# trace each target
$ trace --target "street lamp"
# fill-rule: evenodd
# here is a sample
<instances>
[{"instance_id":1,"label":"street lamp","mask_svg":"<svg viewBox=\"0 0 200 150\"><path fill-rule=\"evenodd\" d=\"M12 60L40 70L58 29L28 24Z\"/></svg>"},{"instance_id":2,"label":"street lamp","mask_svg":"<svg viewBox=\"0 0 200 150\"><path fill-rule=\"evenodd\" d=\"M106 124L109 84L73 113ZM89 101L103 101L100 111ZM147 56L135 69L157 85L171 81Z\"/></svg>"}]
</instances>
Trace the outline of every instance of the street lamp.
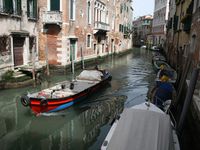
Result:
<instances>
[{"instance_id":1,"label":"street lamp","mask_svg":"<svg viewBox=\"0 0 200 150\"><path fill-rule=\"evenodd\" d=\"M48 28L44 28L43 31L45 33L46 37L44 38L46 38L45 45L45 53L46 65L47 73L46 71L48 77L50 75L49 68L48 55L48 43L47 36Z\"/></svg>"}]
</instances>

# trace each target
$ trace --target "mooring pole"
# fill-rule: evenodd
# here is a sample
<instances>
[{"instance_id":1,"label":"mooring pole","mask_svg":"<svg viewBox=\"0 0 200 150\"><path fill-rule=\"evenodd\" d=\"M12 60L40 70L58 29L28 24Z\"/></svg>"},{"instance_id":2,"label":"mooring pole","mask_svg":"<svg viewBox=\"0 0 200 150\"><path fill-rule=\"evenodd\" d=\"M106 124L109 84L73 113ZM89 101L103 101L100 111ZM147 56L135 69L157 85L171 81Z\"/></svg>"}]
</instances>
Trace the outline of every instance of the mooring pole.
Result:
<instances>
[{"instance_id":1,"label":"mooring pole","mask_svg":"<svg viewBox=\"0 0 200 150\"><path fill-rule=\"evenodd\" d=\"M48 37L47 32L48 34L48 29L44 29L44 32L46 35L45 39L46 37L45 46L45 51L46 63L46 67L47 71L46 69L47 73L46 71L48 77L50 74L49 68L48 55Z\"/></svg>"},{"instance_id":2,"label":"mooring pole","mask_svg":"<svg viewBox=\"0 0 200 150\"><path fill-rule=\"evenodd\" d=\"M72 54L72 59L71 61L72 65L72 80L74 80L74 51L73 46L71 46Z\"/></svg>"},{"instance_id":3,"label":"mooring pole","mask_svg":"<svg viewBox=\"0 0 200 150\"><path fill-rule=\"evenodd\" d=\"M33 46L31 50L32 52L32 74L34 82L34 88L36 85L36 81L35 68L35 60L36 58L35 54L36 44L36 37L34 37L33 44Z\"/></svg>"},{"instance_id":4,"label":"mooring pole","mask_svg":"<svg viewBox=\"0 0 200 150\"><path fill-rule=\"evenodd\" d=\"M85 68L84 63L84 59L82 47L81 45L81 55L82 65L82 69L84 69Z\"/></svg>"},{"instance_id":5,"label":"mooring pole","mask_svg":"<svg viewBox=\"0 0 200 150\"><path fill-rule=\"evenodd\" d=\"M199 72L199 68L195 68L192 73L192 77L190 81L186 97L184 103L180 118L178 123L177 130L179 134L181 134L183 129L184 124L188 110L190 106L191 102L193 98L193 95L195 88L198 77Z\"/></svg>"}]
</instances>

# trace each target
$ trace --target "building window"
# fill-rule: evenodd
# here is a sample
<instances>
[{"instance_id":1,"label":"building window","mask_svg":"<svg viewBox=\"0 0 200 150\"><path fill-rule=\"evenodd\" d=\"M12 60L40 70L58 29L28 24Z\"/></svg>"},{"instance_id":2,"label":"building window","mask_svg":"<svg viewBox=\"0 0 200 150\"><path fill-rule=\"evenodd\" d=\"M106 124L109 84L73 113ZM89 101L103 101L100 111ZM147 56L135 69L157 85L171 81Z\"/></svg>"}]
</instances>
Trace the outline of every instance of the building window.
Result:
<instances>
[{"instance_id":1,"label":"building window","mask_svg":"<svg viewBox=\"0 0 200 150\"><path fill-rule=\"evenodd\" d=\"M21 15L21 0L0 0L0 12L11 14L16 15Z\"/></svg>"},{"instance_id":2,"label":"building window","mask_svg":"<svg viewBox=\"0 0 200 150\"><path fill-rule=\"evenodd\" d=\"M36 37L32 36L29 38L29 49L30 53L34 52L32 51L35 50L33 51L36 52L36 47L35 43L36 45ZM35 45L35 47L33 46ZM34 48L35 48L35 49L33 49Z\"/></svg>"},{"instance_id":3,"label":"building window","mask_svg":"<svg viewBox=\"0 0 200 150\"><path fill-rule=\"evenodd\" d=\"M13 14L16 15L21 15L21 0L12 0L13 4Z\"/></svg>"},{"instance_id":4,"label":"building window","mask_svg":"<svg viewBox=\"0 0 200 150\"><path fill-rule=\"evenodd\" d=\"M4 11L4 1L2 0L0 0L0 13L3 13Z\"/></svg>"},{"instance_id":5,"label":"building window","mask_svg":"<svg viewBox=\"0 0 200 150\"><path fill-rule=\"evenodd\" d=\"M0 56L9 55L10 53L9 49L10 51L10 44L9 37L7 36L0 36Z\"/></svg>"},{"instance_id":6,"label":"building window","mask_svg":"<svg viewBox=\"0 0 200 150\"><path fill-rule=\"evenodd\" d=\"M120 13L124 12L123 11L123 4L121 4L120 7Z\"/></svg>"},{"instance_id":7,"label":"building window","mask_svg":"<svg viewBox=\"0 0 200 150\"><path fill-rule=\"evenodd\" d=\"M60 0L50 0L50 11L60 11Z\"/></svg>"},{"instance_id":8,"label":"building window","mask_svg":"<svg viewBox=\"0 0 200 150\"><path fill-rule=\"evenodd\" d=\"M87 14L88 20L88 24L91 24L91 4L92 3L88 2L87 9Z\"/></svg>"},{"instance_id":9,"label":"building window","mask_svg":"<svg viewBox=\"0 0 200 150\"><path fill-rule=\"evenodd\" d=\"M91 46L91 35L87 35L87 47L90 48Z\"/></svg>"},{"instance_id":10,"label":"building window","mask_svg":"<svg viewBox=\"0 0 200 150\"><path fill-rule=\"evenodd\" d=\"M75 0L70 0L70 10L69 8L70 12L70 18L71 20L75 20Z\"/></svg>"},{"instance_id":11,"label":"building window","mask_svg":"<svg viewBox=\"0 0 200 150\"><path fill-rule=\"evenodd\" d=\"M96 44L94 44L94 52L96 52Z\"/></svg>"},{"instance_id":12,"label":"building window","mask_svg":"<svg viewBox=\"0 0 200 150\"><path fill-rule=\"evenodd\" d=\"M37 17L37 0L28 0L27 3L27 14L28 18L31 18L36 19Z\"/></svg>"}]
</instances>

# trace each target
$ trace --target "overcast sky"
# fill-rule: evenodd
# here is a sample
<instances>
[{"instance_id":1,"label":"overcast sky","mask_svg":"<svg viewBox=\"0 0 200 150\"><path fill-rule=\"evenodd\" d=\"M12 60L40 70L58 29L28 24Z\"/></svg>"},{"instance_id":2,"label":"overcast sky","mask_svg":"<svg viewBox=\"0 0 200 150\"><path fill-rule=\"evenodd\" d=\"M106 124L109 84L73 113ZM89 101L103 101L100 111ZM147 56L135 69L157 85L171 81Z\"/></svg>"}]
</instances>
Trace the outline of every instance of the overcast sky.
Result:
<instances>
[{"instance_id":1,"label":"overcast sky","mask_svg":"<svg viewBox=\"0 0 200 150\"><path fill-rule=\"evenodd\" d=\"M133 10L134 8L133 14L133 18L136 18L134 17L138 18L140 16L146 15L150 14L153 15L154 5L154 1L156 0L133 0Z\"/></svg>"}]
</instances>

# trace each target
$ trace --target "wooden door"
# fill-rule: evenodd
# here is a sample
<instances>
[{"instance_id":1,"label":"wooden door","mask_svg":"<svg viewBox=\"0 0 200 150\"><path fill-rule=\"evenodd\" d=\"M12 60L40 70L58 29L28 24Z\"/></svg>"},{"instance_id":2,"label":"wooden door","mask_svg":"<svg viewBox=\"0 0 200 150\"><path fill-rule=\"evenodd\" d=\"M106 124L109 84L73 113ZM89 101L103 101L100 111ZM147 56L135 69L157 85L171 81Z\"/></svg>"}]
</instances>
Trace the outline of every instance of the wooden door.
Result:
<instances>
[{"instance_id":1,"label":"wooden door","mask_svg":"<svg viewBox=\"0 0 200 150\"><path fill-rule=\"evenodd\" d=\"M23 49L25 38L15 37L13 39L13 45L14 59L14 66L18 66L23 65Z\"/></svg>"}]
</instances>

